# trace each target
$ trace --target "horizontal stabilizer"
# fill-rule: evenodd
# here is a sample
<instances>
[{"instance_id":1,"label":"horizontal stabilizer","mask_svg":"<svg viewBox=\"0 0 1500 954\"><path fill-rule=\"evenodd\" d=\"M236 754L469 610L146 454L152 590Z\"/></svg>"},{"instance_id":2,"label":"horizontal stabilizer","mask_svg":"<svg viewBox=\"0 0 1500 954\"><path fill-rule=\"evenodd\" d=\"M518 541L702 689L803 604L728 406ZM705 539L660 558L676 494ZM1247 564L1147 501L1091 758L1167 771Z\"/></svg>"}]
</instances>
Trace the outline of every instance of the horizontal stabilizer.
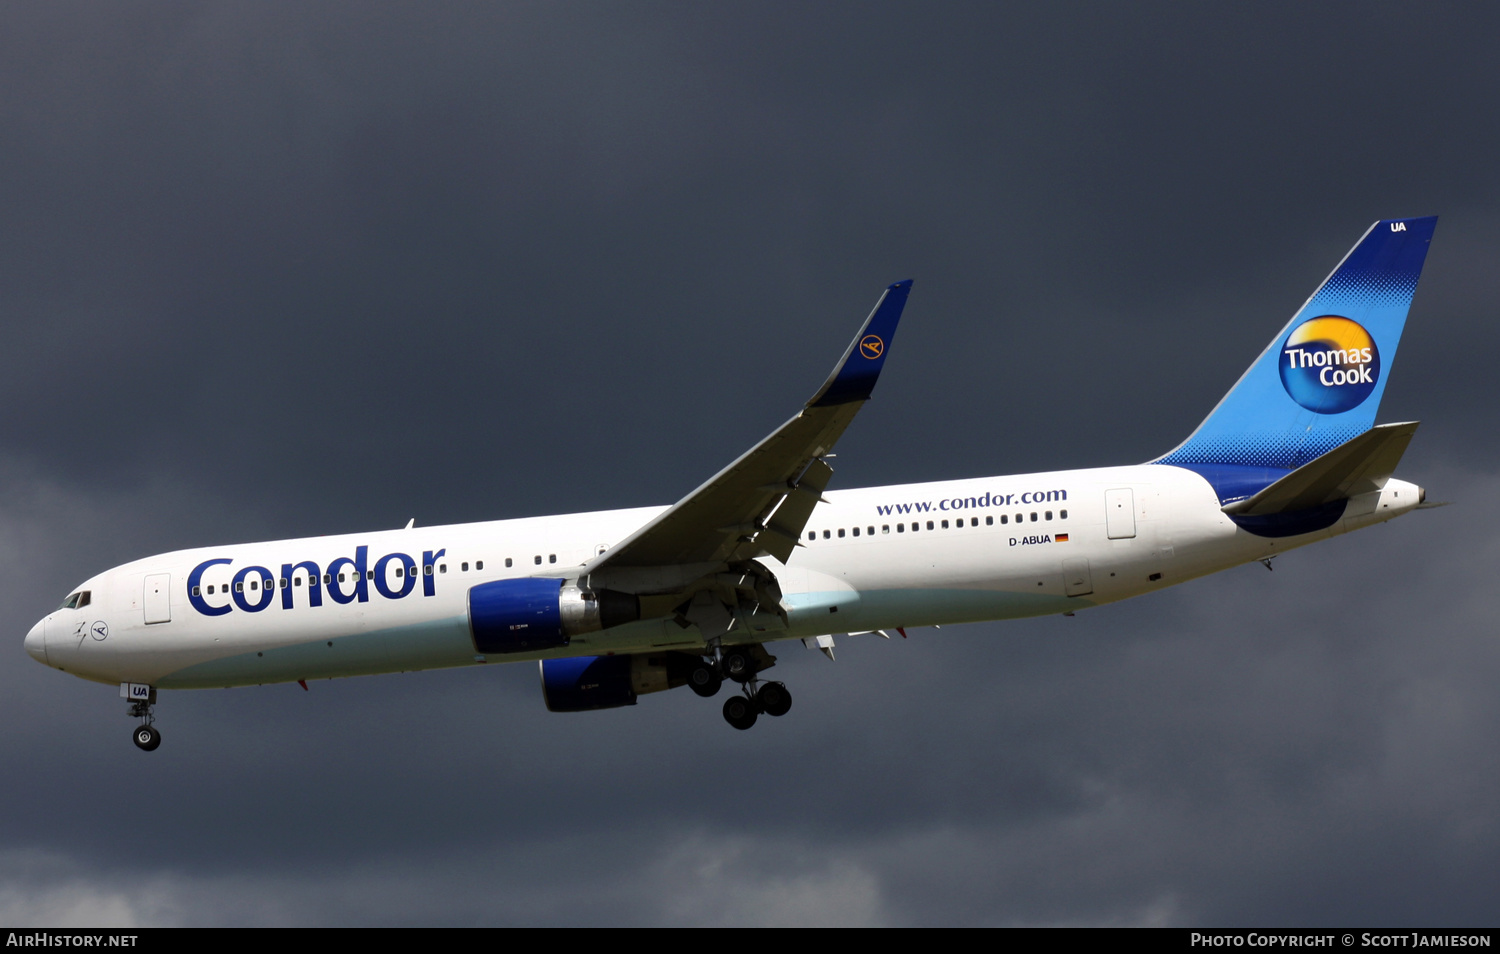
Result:
<instances>
[{"instance_id":1,"label":"horizontal stabilizer","mask_svg":"<svg viewBox=\"0 0 1500 954\"><path fill-rule=\"evenodd\" d=\"M1409 422L1377 426L1349 440L1298 468L1250 497L1223 506L1224 513L1239 516L1257 516L1300 511L1381 489L1394 471L1420 423Z\"/></svg>"}]
</instances>

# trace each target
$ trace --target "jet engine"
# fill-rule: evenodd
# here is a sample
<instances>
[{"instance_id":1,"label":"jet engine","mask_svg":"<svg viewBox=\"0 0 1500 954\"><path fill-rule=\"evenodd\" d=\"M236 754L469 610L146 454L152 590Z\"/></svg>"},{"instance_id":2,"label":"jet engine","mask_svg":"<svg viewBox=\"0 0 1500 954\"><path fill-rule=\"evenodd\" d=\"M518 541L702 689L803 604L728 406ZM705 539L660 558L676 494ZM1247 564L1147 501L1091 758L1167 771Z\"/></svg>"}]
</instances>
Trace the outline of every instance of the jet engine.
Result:
<instances>
[{"instance_id":1,"label":"jet engine","mask_svg":"<svg viewBox=\"0 0 1500 954\"><path fill-rule=\"evenodd\" d=\"M477 585L468 590L468 607L470 630L476 650L486 655L537 651L568 646L572 637L640 620L639 598L628 593L584 587L576 580L535 578L520 578L494 581Z\"/></svg>"},{"instance_id":2,"label":"jet engine","mask_svg":"<svg viewBox=\"0 0 1500 954\"><path fill-rule=\"evenodd\" d=\"M575 657L540 660L540 673L545 704L551 712L571 712L635 705L637 696L685 685L693 669L705 665L700 657L682 651L647 654Z\"/></svg>"}]
</instances>

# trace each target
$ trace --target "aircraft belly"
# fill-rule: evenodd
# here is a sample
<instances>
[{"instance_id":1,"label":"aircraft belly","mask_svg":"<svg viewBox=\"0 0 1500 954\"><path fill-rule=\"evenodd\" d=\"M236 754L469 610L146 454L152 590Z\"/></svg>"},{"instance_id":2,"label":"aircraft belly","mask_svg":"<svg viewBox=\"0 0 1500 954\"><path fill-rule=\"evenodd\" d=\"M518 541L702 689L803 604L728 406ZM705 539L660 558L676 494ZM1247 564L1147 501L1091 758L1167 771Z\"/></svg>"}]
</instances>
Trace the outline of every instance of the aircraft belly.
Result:
<instances>
[{"instance_id":1,"label":"aircraft belly","mask_svg":"<svg viewBox=\"0 0 1500 954\"><path fill-rule=\"evenodd\" d=\"M456 617L238 652L186 666L156 679L153 684L160 688L175 689L227 687L462 666L475 663L475 655L466 617Z\"/></svg>"},{"instance_id":2,"label":"aircraft belly","mask_svg":"<svg viewBox=\"0 0 1500 954\"><path fill-rule=\"evenodd\" d=\"M799 593L786 597L791 617L789 636L796 638L833 633L911 626L941 625L988 620L1018 618L1067 612L1095 604L1086 597L1065 597L1056 588L1040 587L1037 592L1018 589L901 588L862 591L852 601L847 591Z\"/></svg>"}]
</instances>

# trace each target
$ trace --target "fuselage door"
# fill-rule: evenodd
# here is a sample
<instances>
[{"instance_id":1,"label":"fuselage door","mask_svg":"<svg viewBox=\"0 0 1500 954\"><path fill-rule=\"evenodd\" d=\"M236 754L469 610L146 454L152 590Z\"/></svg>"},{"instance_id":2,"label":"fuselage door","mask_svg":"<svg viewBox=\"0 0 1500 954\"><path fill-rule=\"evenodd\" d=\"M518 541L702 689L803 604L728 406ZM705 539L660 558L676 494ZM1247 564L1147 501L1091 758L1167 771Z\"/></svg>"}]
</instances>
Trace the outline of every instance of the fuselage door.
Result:
<instances>
[{"instance_id":1,"label":"fuselage door","mask_svg":"<svg viewBox=\"0 0 1500 954\"><path fill-rule=\"evenodd\" d=\"M145 624L170 622L171 618L170 607L170 574L150 574L145 577L143 603Z\"/></svg>"},{"instance_id":2,"label":"fuselage door","mask_svg":"<svg viewBox=\"0 0 1500 954\"><path fill-rule=\"evenodd\" d=\"M1122 539L1136 537L1136 525L1132 490L1128 488L1106 490L1106 517L1107 535L1109 539Z\"/></svg>"},{"instance_id":3,"label":"fuselage door","mask_svg":"<svg viewBox=\"0 0 1500 954\"><path fill-rule=\"evenodd\" d=\"M1087 595L1093 592L1088 558L1076 557L1063 560L1063 571L1065 595L1070 597Z\"/></svg>"}]
</instances>

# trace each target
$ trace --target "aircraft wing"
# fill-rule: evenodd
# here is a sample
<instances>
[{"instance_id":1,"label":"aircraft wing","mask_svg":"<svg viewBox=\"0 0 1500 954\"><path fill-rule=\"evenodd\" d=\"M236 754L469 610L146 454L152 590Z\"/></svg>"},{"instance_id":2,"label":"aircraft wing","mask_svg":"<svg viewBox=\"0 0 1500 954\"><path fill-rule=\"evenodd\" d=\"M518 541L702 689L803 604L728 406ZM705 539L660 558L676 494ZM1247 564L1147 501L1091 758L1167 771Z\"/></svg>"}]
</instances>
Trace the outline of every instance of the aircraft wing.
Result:
<instances>
[{"instance_id":1,"label":"aircraft wing","mask_svg":"<svg viewBox=\"0 0 1500 954\"><path fill-rule=\"evenodd\" d=\"M693 578L730 562L769 555L786 562L833 471L823 459L873 391L912 285L910 279L888 286L827 380L798 414L662 514L587 565L583 573L629 574L630 569L674 568L671 577Z\"/></svg>"}]
</instances>

